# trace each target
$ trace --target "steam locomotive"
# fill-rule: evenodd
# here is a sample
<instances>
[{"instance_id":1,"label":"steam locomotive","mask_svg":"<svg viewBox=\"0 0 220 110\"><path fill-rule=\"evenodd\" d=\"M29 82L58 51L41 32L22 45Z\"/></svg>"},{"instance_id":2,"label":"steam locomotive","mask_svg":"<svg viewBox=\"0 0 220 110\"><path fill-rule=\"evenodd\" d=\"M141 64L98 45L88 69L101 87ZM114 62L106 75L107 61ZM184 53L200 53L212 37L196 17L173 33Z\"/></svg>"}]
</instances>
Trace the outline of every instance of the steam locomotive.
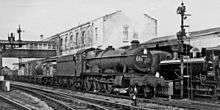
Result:
<instances>
[{"instance_id":1,"label":"steam locomotive","mask_svg":"<svg viewBox=\"0 0 220 110\"><path fill-rule=\"evenodd\" d=\"M202 52L196 51L192 51L188 56L188 57L183 59L183 74L181 74L181 63L179 58L177 57L170 60L164 60L160 62L159 67L160 65L159 74L163 76L165 80L172 80L173 82L173 96L176 97L182 97L189 98L193 99L194 97L213 98L220 98L220 66L219 53L220 51L215 49L208 49L204 48L203 47ZM199 50L194 47L190 50ZM181 88L183 92L182 96L180 96L181 94ZM181 84L181 79L183 82L182 86ZM180 87L183 86L183 88Z\"/></svg>"},{"instance_id":2,"label":"steam locomotive","mask_svg":"<svg viewBox=\"0 0 220 110\"><path fill-rule=\"evenodd\" d=\"M112 93L129 93L129 86L136 85L138 88L138 93L142 94L147 97L154 95L155 88L164 92L165 84L166 81L163 78L155 77L155 73L159 70L159 64L161 60L167 60L172 58L172 54L164 51L158 51L154 50L150 51L146 48L140 45L138 41L132 41L131 46L127 49L115 49L111 46L110 46L104 50L93 48L84 49L80 50L75 54L55 57L47 59L42 60L40 65L34 67L36 71L41 71L41 74L34 74L34 73L26 75L18 76L18 79L25 81L34 83L38 83L52 86L56 85L69 88L74 89L89 91L101 92ZM53 71L52 74L47 74L43 71L50 71L48 65L52 66L57 71Z\"/></svg>"}]
</instances>

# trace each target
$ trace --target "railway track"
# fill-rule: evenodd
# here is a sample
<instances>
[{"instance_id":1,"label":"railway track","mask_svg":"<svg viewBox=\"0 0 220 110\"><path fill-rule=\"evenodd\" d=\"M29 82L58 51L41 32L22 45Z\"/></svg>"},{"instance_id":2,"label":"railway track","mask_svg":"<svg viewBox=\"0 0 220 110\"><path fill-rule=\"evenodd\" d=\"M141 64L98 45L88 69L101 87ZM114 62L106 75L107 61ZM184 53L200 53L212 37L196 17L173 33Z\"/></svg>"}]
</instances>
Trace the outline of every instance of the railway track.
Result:
<instances>
[{"instance_id":1,"label":"railway track","mask_svg":"<svg viewBox=\"0 0 220 110\"><path fill-rule=\"evenodd\" d=\"M58 92L60 93L49 91L51 90L44 90L36 88L19 85L12 85L13 88L21 90L32 94L40 98L52 107L57 109L58 110L71 110L78 109L76 110L83 109L81 110L86 109L103 110L124 110L131 110L129 109L138 110L145 110L145 109L138 107L130 105L115 103L107 100L105 101L98 99L94 98L90 98L81 96L64 93ZM86 102L87 106L81 104ZM82 103L77 103L80 102Z\"/></svg>"},{"instance_id":2,"label":"railway track","mask_svg":"<svg viewBox=\"0 0 220 110\"><path fill-rule=\"evenodd\" d=\"M33 110L30 108L26 107L26 106L19 103L11 99L8 99L10 98L3 96L5 95L0 94L0 101L2 101L8 104L14 108L20 110ZM12 109L11 107L10 109Z\"/></svg>"},{"instance_id":3,"label":"railway track","mask_svg":"<svg viewBox=\"0 0 220 110\"><path fill-rule=\"evenodd\" d=\"M143 98L137 98L138 103L144 103L142 104L152 103L160 105L170 106L178 108L188 109L192 109L209 110L220 110L220 100L219 102L215 102L209 103L205 101L201 101L185 100L186 99L180 100L168 100L165 98L146 99ZM126 99L130 100L130 97L126 96L118 95L109 94L99 93L89 92L89 94L99 95L113 98L117 98ZM61 89L59 93L60 94L64 94L68 95L76 93L75 91L67 90L63 90ZM105 102L102 101L104 100L97 100L97 98L94 98L94 101L93 99L89 100L93 102L103 103L105 105L106 105ZM118 109L123 108L123 106L121 105L116 105L116 104L112 102L110 102L114 104L113 105L109 104L111 105L110 107L116 106L118 107L114 107ZM132 106L125 107L127 106L127 104L124 108L140 109L144 109L142 108L136 108ZM80 97L70 96L73 98L79 98L80 100ZM150 107L152 108L147 108L150 109L157 109L159 108ZM109 106L105 108L107 108L108 109L110 109ZM84 99L87 100L89 99ZM67 92L68 91L70 92ZM82 99L83 101L83 98Z\"/></svg>"},{"instance_id":4,"label":"railway track","mask_svg":"<svg viewBox=\"0 0 220 110\"><path fill-rule=\"evenodd\" d=\"M43 101L45 101L48 105L54 109L59 110L74 110L74 109L70 107L63 102L59 100L52 98L46 95L41 92L35 90L31 90L30 88L21 87L17 86L13 86L14 89L22 90L23 91L29 93L34 96L39 98Z\"/></svg>"},{"instance_id":5,"label":"railway track","mask_svg":"<svg viewBox=\"0 0 220 110\"><path fill-rule=\"evenodd\" d=\"M102 107L91 104L89 104L87 105L83 104L83 102L75 99L71 99L70 97L60 94L58 94L51 92L38 89L25 86L16 85L12 85L13 88L16 89L26 92L34 96L39 98L44 101L51 107L56 110L77 110L75 109L79 110L81 109L83 110L88 108L92 109L106 110ZM86 106L87 108L85 108Z\"/></svg>"}]
</instances>

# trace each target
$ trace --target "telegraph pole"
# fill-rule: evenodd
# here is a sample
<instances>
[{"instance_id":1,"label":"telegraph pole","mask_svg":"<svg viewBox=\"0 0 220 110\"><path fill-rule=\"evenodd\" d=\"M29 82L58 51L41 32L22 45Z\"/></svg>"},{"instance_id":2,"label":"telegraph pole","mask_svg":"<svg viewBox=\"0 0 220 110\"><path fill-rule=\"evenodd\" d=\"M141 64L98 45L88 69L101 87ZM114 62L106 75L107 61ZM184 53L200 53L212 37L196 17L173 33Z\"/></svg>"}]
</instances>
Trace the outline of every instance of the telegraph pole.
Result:
<instances>
[{"instance_id":1,"label":"telegraph pole","mask_svg":"<svg viewBox=\"0 0 220 110\"><path fill-rule=\"evenodd\" d=\"M180 14L181 18L181 29L178 33L177 31L177 37L179 45L180 60L181 66L180 64L181 72L181 79L180 83L181 87L180 90L181 88L180 93L180 98L183 98L184 92L183 94L184 90L183 84L184 70L184 65L183 58L184 48L183 46L184 42L183 38L186 37L185 27L189 27L185 25L184 26L184 21L187 17L188 16L190 15L186 14L185 13L186 9L183 2L182 1L181 6L180 5L177 9L177 14Z\"/></svg>"}]
</instances>

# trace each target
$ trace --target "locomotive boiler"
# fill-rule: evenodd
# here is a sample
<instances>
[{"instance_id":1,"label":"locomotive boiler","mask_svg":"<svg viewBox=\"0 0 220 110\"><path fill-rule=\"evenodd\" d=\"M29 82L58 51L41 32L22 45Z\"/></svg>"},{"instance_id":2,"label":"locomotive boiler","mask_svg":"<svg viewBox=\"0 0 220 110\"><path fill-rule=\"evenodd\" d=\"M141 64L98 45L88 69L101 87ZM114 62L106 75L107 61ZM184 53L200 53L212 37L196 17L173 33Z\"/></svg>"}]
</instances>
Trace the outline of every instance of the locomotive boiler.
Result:
<instances>
[{"instance_id":1,"label":"locomotive boiler","mask_svg":"<svg viewBox=\"0 0 220 110\"><path fill-rule=\"evenodd\" d=\"M86 56L87 64L87 65L90 71L86 71L89 72L93 72L112 73L125 73L134 72L145 73L149 73L151 69L152 58L152 54L145 48L139 46L139 42L137 41L133 41L131 47L128 49L127 50L123 49L115 49L111 46L109 46L106 50L100 51L91 51L87 53L87 58Z\"/></svg>"}]
</instances>

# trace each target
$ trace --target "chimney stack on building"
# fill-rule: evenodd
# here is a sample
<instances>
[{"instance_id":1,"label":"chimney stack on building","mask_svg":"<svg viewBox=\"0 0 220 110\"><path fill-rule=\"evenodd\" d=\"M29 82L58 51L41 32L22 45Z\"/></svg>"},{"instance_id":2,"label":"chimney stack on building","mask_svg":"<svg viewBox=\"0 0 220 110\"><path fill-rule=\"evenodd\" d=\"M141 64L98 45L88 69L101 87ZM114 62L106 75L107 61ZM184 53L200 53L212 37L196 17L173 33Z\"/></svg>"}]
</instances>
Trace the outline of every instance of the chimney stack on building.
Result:
<instances>
[{"instance_id":1,"label":"chimney stack on building","mask_svg":"<svg viewBox=\"0 0 220 110\"><path fill-rule=\"evenodd\" d=\"M43 34L40 35L40 40L43 40L44 38Z\"/></svg>"}]
</instances>

